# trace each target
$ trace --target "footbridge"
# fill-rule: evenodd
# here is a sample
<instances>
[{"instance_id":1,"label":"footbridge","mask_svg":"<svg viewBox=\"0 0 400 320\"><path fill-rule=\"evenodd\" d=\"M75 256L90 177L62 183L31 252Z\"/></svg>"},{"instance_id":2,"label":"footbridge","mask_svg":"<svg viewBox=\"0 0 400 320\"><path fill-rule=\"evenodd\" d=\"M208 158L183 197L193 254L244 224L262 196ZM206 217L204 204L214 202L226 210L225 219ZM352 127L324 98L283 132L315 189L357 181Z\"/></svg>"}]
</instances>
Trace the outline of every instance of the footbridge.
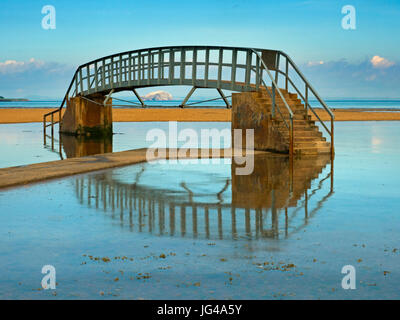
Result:
<instances>
[{"instance_id":1,"label":"footbridge","mask_svg":"<svg viewBox=\"0 0 400 320\"><path fill-rule=\"evenodd\" d=\"M60 122L60 131L72 134L112 134L112 106L118 106L112 102L122 100L111 96L115 93L123 91L133 92L138 101L131 101L133 106L147 107L135 89L149 87L183 85L191 87L185 99L176 107L189 108L188 100L197 88L212 88L216 90L228 108L232 108L232 129L241 128L253 128L255 132L255 149L269 150L293 154L334 153L334 116L332 112L288 55L282 51L252 48L207 46L171 46L167 47L148 48L119 53L94 60L78 67L70 83L61 105L58 109L44 115L44 132L50 126L53 134L54 125ZM321 120L314 107L322 109L330 115L330 124ZM231 96L226 96L222 90L233 92ZM317 122L311 121L311 113L316 117ZM67 109L62 117L62 110L65 105Z\"/></svg>"}]
</instances>

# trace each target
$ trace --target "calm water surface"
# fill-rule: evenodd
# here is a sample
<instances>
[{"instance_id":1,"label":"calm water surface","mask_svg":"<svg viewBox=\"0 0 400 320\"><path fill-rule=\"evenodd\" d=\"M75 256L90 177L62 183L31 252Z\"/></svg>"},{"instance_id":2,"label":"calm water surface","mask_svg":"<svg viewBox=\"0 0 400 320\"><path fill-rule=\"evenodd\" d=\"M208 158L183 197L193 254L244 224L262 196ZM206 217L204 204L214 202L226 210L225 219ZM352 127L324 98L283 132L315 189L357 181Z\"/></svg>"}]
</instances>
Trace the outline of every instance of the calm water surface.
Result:
<instances>
[{"instance_id":1,"label":"calm water surface","mask_svg":"<svg viewBox=\"0 0 400 320\"><path fill-rule=\"evenodd\" d=\"M336 124L336 156L333 169L329 158L295 160L292 177L286 157L268 155L255 158L255 172L249 176L232 175L236 163L198 164L148 163L72 177L0 191L0 298L73 299L143 298L148 299L316 299L398 299L400 295L400 245L399 158L400 154L399 127L397 122L347 122ZM113 149L140 146L143 136L135 136L133 127L117 127L124 135L114 135ZM57 290L41 291L41 267L46 264L55 265L57 272ZM342 290L343 265L353 265L356 269L356 290ZM32 131L37 130L38 143L31 132L34 153L56 159L59 155L46 149L39 151L41 141L40 128L32 126ZM28 156L30 152L21 147L20 154Z\"/></svg>"},{"instance_id":2,"label":"calm water surface","mask_svg":"<svg viewBox=\"0 0 400 320\"><path fill-rule=\"evenodd\" d=\"M58 125L55 126L56 135L54 141L48 136L44 142L43 135L42 123L8 124L0 124L0 168L30 164L34 163L51 161L95 153L110 152L115 152L147 147L151 145L154 141L146 141L146 135L149 130L158 128L164 130L168 134L169 126L167 122L140 122L136 123L128 122L117 122L113 124L114 134L111 141L78 141L72 137L63 135L61 138L62 142L62 146L60 151L60 137L58 134ZM201 129L206 129L215 128L219 130L230 128L230 123L218 122L183 122L178 124L178 130L189 128L196 130L200 136ZM81 148L85 150L87 154L82 153Z\"/></svg>"}]
</instances>

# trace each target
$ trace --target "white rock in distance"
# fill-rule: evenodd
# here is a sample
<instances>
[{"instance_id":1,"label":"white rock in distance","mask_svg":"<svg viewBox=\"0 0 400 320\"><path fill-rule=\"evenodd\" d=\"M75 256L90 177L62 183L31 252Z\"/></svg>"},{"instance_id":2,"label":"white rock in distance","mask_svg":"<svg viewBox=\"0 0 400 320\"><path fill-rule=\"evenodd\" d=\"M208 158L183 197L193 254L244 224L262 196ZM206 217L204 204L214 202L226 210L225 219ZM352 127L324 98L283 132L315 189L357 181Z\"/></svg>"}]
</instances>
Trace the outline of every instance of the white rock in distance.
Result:
<instances>
[{"instance_id":1,"label":"white rock in distance","mask_svg":"<svg viewBox=\"0 0 400 320\"><path fill-rule=\"evenodd\" d=\"M148 101L168 101L173 99L172 95L170 93L160 90L158 91L151 92L142 97L143 100Z\"/></svg>"}]
</instances>

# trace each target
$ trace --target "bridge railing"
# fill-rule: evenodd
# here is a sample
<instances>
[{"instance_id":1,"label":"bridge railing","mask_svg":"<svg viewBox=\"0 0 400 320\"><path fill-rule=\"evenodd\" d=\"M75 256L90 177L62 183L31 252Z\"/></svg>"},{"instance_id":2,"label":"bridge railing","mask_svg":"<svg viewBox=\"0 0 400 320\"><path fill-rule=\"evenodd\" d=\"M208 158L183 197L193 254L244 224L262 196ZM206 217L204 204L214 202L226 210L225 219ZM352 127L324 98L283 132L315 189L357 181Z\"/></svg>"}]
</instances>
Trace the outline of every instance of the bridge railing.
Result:
<instances>
[{"instance_id":1,"label":"bridge railing","mask_svg":"<svg viewBox=\"0 0 400 320\"><path fill-rule=\"evenodd\" d=\"M331 109L326 104L290 57L285 53L277 50L275 74L275 79L278 84L278 74L283 75L282 81L285 81L283 86L288 93L292 87L298 95L305 107L306 111L310 110L317 120L326 131L330 137L331 149L331 154L334 155L334 123L335 117ZM314 101L317 103L318 107L326 112L330 118L330 129L328 126L321 118L314 108L310 103L310 98L314 98Z\"/></svg>"},{"instance_id":2,"label":"bridge railing","mask_svg":"<svg viewBox=\"0 0 400 320\"><path fill-rule=\"evenodd\" d=\"M76 95L82 95L86 96L96 93L125 90L131 87L135 88L148 86L177 85L192 85L198 87L226 89L236 91L253 91L259 87L260 83L256 80L261 78L262 69L259 69L255 75L251 75L257 67L253 54L253 49L241 48L189 46L185 47L170 47L139 50L103 58L93 61L80 67L77 73L74 84Z\"/></svg>"}]
</instances>

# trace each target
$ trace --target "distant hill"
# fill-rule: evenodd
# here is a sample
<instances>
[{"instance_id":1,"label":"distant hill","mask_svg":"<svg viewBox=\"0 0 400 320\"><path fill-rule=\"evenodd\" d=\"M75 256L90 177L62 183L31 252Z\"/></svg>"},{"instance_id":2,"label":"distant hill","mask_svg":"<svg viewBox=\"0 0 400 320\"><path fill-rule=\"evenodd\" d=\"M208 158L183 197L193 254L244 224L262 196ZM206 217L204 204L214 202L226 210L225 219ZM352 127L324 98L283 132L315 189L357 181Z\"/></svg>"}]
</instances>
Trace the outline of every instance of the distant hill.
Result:
<instances>
[{"instance_id":1,"label":"distant hill","mask_svg":"<svg viewBox=\"0 0 400 320\"><path fill-rule=\"evenodd\" d=\"M0 96L0 102L8 102L29 101L28 99L22 98L5 98L2 96Z\"/></svg>"}]
</instances>

